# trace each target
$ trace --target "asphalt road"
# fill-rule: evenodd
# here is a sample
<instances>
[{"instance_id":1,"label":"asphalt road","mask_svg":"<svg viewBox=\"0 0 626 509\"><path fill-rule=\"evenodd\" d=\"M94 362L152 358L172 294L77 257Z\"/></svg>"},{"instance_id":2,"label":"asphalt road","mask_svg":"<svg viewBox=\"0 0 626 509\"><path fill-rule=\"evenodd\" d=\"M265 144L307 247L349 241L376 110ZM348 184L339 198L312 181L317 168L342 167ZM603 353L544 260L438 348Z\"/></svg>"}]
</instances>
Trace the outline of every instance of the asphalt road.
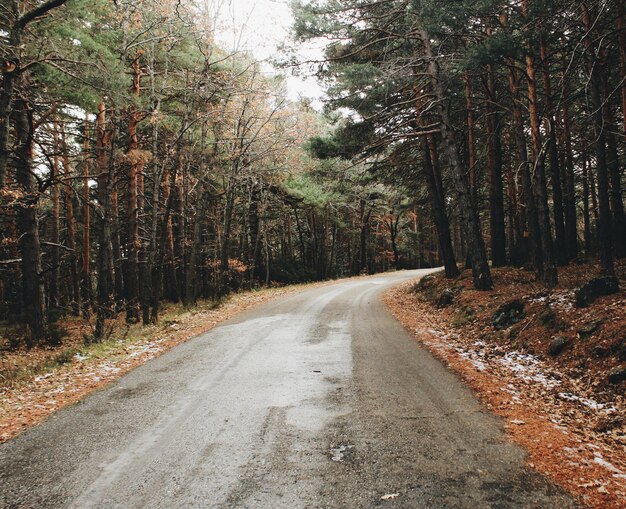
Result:
<instances>
[{"instance_id":1,"label":"asphalt road","mask_svg":"<svg viewBox=\"0 0 626 509\"><path fill-rule=\"evenodd\" d=\"M53 416L45 423L0 446L0 508L266 508L270 509L399 507L406 508L573 508L571 500L542 476L523 467L524 453L505 438L502 422L484 410L468 389L414 340L387 312L378 297L386 286L423 273L412 271L346 281L282 298L245 313L139 367L108 388Z\"/></svg>"}]
</instances>

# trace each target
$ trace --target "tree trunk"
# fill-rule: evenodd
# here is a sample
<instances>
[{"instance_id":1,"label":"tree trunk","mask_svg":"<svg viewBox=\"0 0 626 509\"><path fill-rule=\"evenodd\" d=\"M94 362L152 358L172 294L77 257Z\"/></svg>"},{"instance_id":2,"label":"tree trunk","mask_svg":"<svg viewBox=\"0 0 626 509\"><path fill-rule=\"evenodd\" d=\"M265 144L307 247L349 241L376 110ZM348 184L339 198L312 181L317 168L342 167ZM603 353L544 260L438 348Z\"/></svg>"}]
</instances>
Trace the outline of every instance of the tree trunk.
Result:
<instances>
[{"instance_id":1,"label":"tree trunk","mask_svg":"<svg viewBox=\"0 0 626 509\"><path fill-rule=\"evenodd\" d=\"M477 212L471 198L471 193L469 187L467 169L463 167L459 155L458 146L454 137L449 116L448 105L441 83L439 68L437 61L432 51L429 34L421 28L418 33L423 46L428 68L431 88L437 102L438 115L441 122L441 129L442 141L449 161L452 167L453 173L452 183L457 197L460 217L471 258L474 288L483 290L491 289L493 285Z\"/></svg>"},{"instance_id":2,"label":"tree trunk","mask_svg":"<svg viewBox=\"0 0 626 509\"><path fill-rule=\"evenodd\" d=\"M71 179L73 173L70 161L66 139L66 135L63 122L61 125L61 150L62 156L64 184L62 188L63 192L63 199L68 231L68 245L71 251L69 256L70 270L70 275L72 287L72 300L71 305L73 314L78 316L82 307L78 266L76 234L76 230L72 192Z\"/></svg>"},{"instance_id":3,"label":"tree trunk","mask_svg":"<svg viewBox=\"0 0 626 509\"><path fill-rule=\"evenodd\" d=\"M469 171L470 189L474 203L477 203L476 188L476 166L477 162L476 151L476 145L474 133L474 116L471 89L471 82L469 74L465 74L465 95L467 115L467 133L468 157Z\"/></svg>"},{"instance_id":4,"label":"tree trunk","mask_svg":"<svg viewBox=\"0 0 626 509\"><path fill-rule=\"evenodd\" d=\"M185 290L184 286L186 278L186 207L185 205L186 189L185 167L181 156L179 160L179 170L174 177L174 190L173 209L175 213L174 246L176 277L177 282L179 286L177 292L182 301L185 297Z\"/></svg>"},{"instance_id":5,"label":"tree trunk","mask_svg":"<svg viewBox=\"0 0 626 509\"><path fill-rule=\"evenodd\" d=\"M111 168L108 158L108 152L110 141L110 134L106 126L106 109L104 103L99 103L98 112L96 123L96 141L97 195L99 208L98 221L97 288L96 323L93 340L97 342L104 338L105 319L111 316L111 296L113 284L112 268L111 222L110 199L112 187Z\"/></svg>"},{"instance_id":6,"label":"tree trunk","mask_svg":"<svg viewBox=\"0 0 626 509\"><path fill-rule=\"evenodd\" d=\"M434 222L437 233L439 247L441 251L444 264L444 270L447 278L456 278L460 273L455 259L453 245L452 245L449 222L446 210L445 198L443 193L439 192L436 180L435 167L431 158L431 154L426 136L422 136L421 141L423 157L422 171L426 184L432 208Z\"/></svg>"},{"instance_id":7,"label":"tree trunk","mask_svg":"<svg viewBox=\"0 0 626 509\"><path fill-rule=\"evenodd\" d=\"M178 155L178 162L173 176L171 175L166 165L163 181L163 199L166 204L164 225L162 231L164 236L162 252L164 261L163 267L164 287L165 298L176 303L179 299L178 286L175 261L174 234L172 218L172 212L174 201L174 193L171 192L172 184L176 177L182 170L182 156Z\"/></svg>"},{"instance_id":8,"label":"tree trunk","mask_svg":"<svg viewBox=\"0 0 626 509\"><path fill-rule=\"evenodd\" d=\"M250 192L248 219L249 238L248 255L248 262L250 269L250 282L260 279L263 275L261 270L264 264L262 259L260 247L260 227L259 212L261 193L257 182L251 183Z\"/></svg>"},{"instance_id":9,"label":"tree trunk","mask_svg":"<svg viewBox=\"0 0 626 509\"><path fill-rule=\"evenodd\" d=\"M3 189L6 183L6 173L10 152L9 139L13 94L16 79L18 78L21 71L20 66L20 52L22 33L22 29L16 25L19 18L19 5L17 0L11 0L7 3L5 16L11 16L13 21L9 35L9 42L3 54L2 71L2 88L0 91L0 190Z\"/></svg>"},{"instance_id":10,"label":"tree trunk","mask_svg":"<svg viewBox=\"0 0 626 509\"><path fill-rule=\"evenodd\" d=\"M615 246L615 253L618 258L626 257L626 221L623 202L621 184L621 171L617 147L617 141L613 129L616 128L610 104L605 104L604 108L605 112L605 118L607 149L608 160L607 163L609 175L610 187L610 206L612 214L614 240Z\"/></svg>"},{"instance_id":11,"label":"tree trunk","mask_svg":"<svg viewBox=\"0 0 626 509\"><path fill-rule=\"evenodd\" d=\"M517 163L520 176L522 192L520 199L520 224L523 229L520 236L523 241L520 245L519 256L520 263L524 264L528 262L537 269L541 266L541 257L539 239L539 227L536 202L532 189L532 179L528 154L526 135L526 127L522 110L522 100L519 79L516 69L516 61L512 58L507 58L508 74L508 83L512 101L511 105L513 117L513 134L517 151ZM500 24L510 33L506 14L500 14Z\"/></svg>"},{"instance_id":12,"label":"tree trunk","mask_svg":"<svg viewBox=\"0 0 626 509\"><path fill-rule=\"evenodd\" d=\"M556 258L559 265L566 265L569 261L568 250L566 242L563 200L562 182L556 131L557 122L555 117L556 115L553 103L552 96L550 73L547 50L544 38L540 37L540 55L542 62L542 74L545 100L546 120L545 130L548 132L548 145L552 183L553 207L556 245L560 247L556 251Z\"/></svg>"},{"instance_id":13,"label":"tree trunk","mask_svg":"<svg viewBox=\"0 0 626 509\"><path fill-rule=\"evenodd\" d=\"M583 1L582 6L582 21L587 33L584 40L585 44L588 70L590 77L589 83L591 99L591 112L594 126L596 153L596 163L599 207L598 230L600 260L602 273L606 275L614 275L613 242L613 235L609 196L609 186L607 166L606 137L604 122L602 88L602 74L601 63L596 57L596 48L592 39L590 14L587 5Z\"/></svg>"},{"instance_id":14,"label":"tree trunk","mask_svg":"<svg viewBox=\"0 0 626 509\"><path fill-rule=\"evenodd\" d=\"M221 269L223 273L227 272L229 268L230 246L231 240L232 220L234 211L235 191L235 176L237 172L237 163L233 161L231 168L231 174L229 178L226 190L226 202L224 210L224 221L222 241L220 261Z\"/></svg>"},{"instance_id":15,"label":"tree trunk","mask_svg":"<svg viewBox=\"0 0 626 509\"><path fill-rule=\"evenodd\" d=\"M499 116L496 109L497 101L494 77L492 66L488 64L486 89L487 95L486 106L487 148L487 169L489 181L490 222L492 267L506 266L506 245L503 188L502 165L501 132Z\"/></svg>"},{"instance_id":16,"label":"tree trunk","mask_svg":"<svg viewBox=\"0 0 626 509\"><path fill-rule=\"evenodd\" d=\"M126 323L137 323L139 319L139 252L141 245L139 234L138 211L138 178L140 155L138 151L138 140L137 129L139 121L139 112L134 104L129 111L128 134L129 141L127 155L129 164L128 185L128 200L126 209L127 219L127 256L126 269L124 277L126 304ZM132 64L133 78L133 84L132 93L136 100L139 96L141 74L139 60L142 52L137 52Z\"/></svg>"},{"instance_id":17,"label":"tree trunk","mask_svg":"<svg viewBox=\"0 0 626 509\"><path fill-rule=\"evenodd\" d=\"M196 276L201 246L202 234L202 227L205 208L206 195L203 191L197 206L193 230L193 235L191 245L190 254L185 283L185 289L183 302L186 307L195 304L197 296L196 290L197 286Z\"/></svg>"},{"instance_id":18,"label":"tree trunk","mask_svg":"<svg viewBox=\"0 0 626 509\"><path fill-rule=\"evenodd\" d=\"M33 124L32 113L26 102L20 98L15 102L15 125L17 144L15 151L16 157L16 183L24 194L17 208L16 214L21 258L22 284L22 316L27 328L26 341L31 346L43 338L47 331L47 321L45 305L44 286L41 277L42 270L37 206L39 194L33 175Z\"/></svg>"},{"instance_id":19,"label":"tree trunk","mask_svg":"<svg viewBox=\"0 0 626 509\"><path fill-rule=\"evenodd\" d=\"M568 252L568 258L572 260L576 259L578 255L577 219L575 182L571 128L570 124L571 120L568 102L563 100L563 133L565 149L565 191L564 196L566 244ZM569 93L567 76L563 77L563 96L568 97Z\"/></svg>"},{"instance_id":20,"label":"tree trunk","mask_svg":"<svg viewBox=\"0 0 626 509\"><path fill-rule=\"evenodd\" d=\"M617 12L616 23L618 32L619 60L619 74L621 86L621 99L623 126L623 135L626 136L626 30L625 15L624 0L617 0Z\"/></svg>"},{"instance_id":21,"label":"tree trunk","mask_svg":"<svg viewBox=\"0 0 626 509\"><path fill-rule=\"evenodd\" d=\"M538 98L534 59L532 45L530 38L532 34L527 34L525 59L529 102L528 107L529 112L533 166L532 188L536 203L539 232L538 240L540 255L539 278L548 288L557 285L558 279L551 231L547 192L546 180L540 130L540 124L538 112ZM522 9L524 17L528 18L528 0L522 0Z\"/></svg>"},{"instance_id":22,"label":"tree trunk","mask_svg":"<svg viewBox=\"0 0 626 509\"><path fill-rule=\"evenodd\" d=\"M589 167L587 163L587 159L586 154L583 153L582 162L583 184L583 210L584 232L585 255L588 260L593 252L593 242L591 230L590 205L590 190Z\"/></svg>"},{"instance_id":23,"label":"tree trunk","mask_svg":"<svg viewBox=\"0 0 626 509\"><path fill-rule=\"evenodd\" d=\"M90 237L91 231L90 217L91 211L90 170L90 142L89 121L86 117L83 147L84 200L83 215L83 241L82 264L81 275L82 293L84 301L85 311L85 315L92 301L93 284L91 277L91 241Z\"/></svg>"},{"instance_id":24,"label":"tree trunk","mask_svg":"<svg viewBox=\"0 0 626 509\"><path fill-rule=\"evenodd\" d=\"M51 242L55 245L51 246L50 266L49 307L58 307L60 303L59 291L60 275L60 193L60 169L59 152L60 148L58 130L58 125L56 121L53 122L53 160L51 172L52 188L52 211Z\"/></svg>"},{"instance_id":25,"label":"tree trunk","mask_svg":"<svg viewBox=\"0 0 626 509\"><path fill-rule=\"evenodd\" d=\"M370 225L371 207L367 208L366 200L360 198L359 205L360 216L359 245L359 274L368 274L367 242Z\"/></svg>"}]
</instances>

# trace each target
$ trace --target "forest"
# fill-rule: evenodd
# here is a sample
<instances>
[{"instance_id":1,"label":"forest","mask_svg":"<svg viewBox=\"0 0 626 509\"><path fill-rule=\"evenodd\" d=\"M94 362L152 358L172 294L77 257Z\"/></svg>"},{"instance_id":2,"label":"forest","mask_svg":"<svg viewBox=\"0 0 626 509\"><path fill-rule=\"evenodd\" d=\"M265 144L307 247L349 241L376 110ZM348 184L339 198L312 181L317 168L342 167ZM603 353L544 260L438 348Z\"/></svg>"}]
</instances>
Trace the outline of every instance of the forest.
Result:
<instances>
[{"instance_id":1,"label":"forest","mask_svg":"<svg viewBox=\"0 0 626 509\"><path fill-rule=\"evenodd\" d=\"M615 286L615 260L626 256L626 223L623 197L626 124L626 38L623 0L454 0L330 0L294 3L293 40L280 59L284 71L313 72L326 89L325 109L318 113L307 100L289 101L281 76L268 76L252 55L219 47L210 7L191 0L5 0L0 7L0 52L2 56L2 87L0 93L0 314L3 326L20 326L16 345L56 344L63 339L55 323L66 315L82 316L94 325L87 341L102 341L108 320L123 314L128 323L155 324L163 301L192 305L200 298L217 298L243 288L317 280L389 270L443 265L448 279L470 270L475 289L488 290L493 286L491 267L520 266L549 289L557 284L560 267L598 258L602 276ZM303 62L295 52L299 44L322 40L327 46L321 58Z\"/></svg>"}]
</instances>

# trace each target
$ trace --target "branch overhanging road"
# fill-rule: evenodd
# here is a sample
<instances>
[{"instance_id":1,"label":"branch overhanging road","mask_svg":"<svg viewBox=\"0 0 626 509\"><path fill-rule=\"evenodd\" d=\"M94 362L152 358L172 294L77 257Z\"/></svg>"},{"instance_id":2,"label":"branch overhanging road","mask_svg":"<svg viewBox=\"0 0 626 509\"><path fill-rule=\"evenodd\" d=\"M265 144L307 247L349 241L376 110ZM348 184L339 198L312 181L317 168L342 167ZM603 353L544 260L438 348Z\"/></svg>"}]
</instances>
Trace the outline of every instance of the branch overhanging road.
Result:
<instances>
[{"instance_id":1,"label":"branch overhanging road","mask_svg":"<svg viewBox=\"0 0 626 509\"><path fill-rule=\"evenodd\" d=\"M378 297L385 288L428 271L408 271L343 281L281 298L239 316L145 364L77 405L60 411L43 424L0 446L0 508L346 508L401 507L405 508L574 507L573 500L540 475L524 467L524 452L506 439L501 422L485 410L466 387L426 351L388 313Z\"/></svg>"}]
</instances>

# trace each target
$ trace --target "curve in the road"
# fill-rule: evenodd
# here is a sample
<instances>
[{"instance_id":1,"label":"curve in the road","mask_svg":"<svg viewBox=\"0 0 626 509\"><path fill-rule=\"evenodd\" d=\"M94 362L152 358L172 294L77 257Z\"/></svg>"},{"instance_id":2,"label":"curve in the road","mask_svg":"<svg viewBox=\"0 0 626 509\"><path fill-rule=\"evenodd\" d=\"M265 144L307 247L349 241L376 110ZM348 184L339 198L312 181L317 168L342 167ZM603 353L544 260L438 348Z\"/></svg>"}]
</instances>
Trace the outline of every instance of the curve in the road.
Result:
<instances>
[{"instance_id":1,"label":"curve in the road","mask_svg":"<svg viewBox=\"0 0 626 509\"><path fill-rule=\"evenodd\" d=\"M346 281L288 296L244 313L127 374L112 386L57 414L43 424L0 446L0 507L7 508L192 508L351 508L390 507L422 508L533 507L573 507L575 502L541 476L524 467L524 453L507 440L500 421L486 412L467 388L409 336L383 307L378 296L384 288L425 272L408 271Z\"/></svg>"}]
</instances>

